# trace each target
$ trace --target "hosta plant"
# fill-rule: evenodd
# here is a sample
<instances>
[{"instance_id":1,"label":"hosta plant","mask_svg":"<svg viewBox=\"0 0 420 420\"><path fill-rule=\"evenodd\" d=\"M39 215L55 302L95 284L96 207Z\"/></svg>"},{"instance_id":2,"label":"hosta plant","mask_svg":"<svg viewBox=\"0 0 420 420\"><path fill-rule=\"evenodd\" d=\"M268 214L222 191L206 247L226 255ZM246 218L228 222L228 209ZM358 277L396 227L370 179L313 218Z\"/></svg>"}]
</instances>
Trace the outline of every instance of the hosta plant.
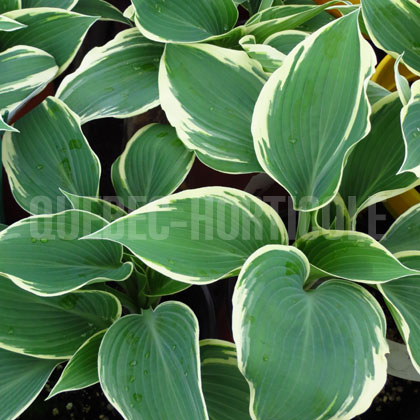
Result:
<instances>
[{"instance_id":1,"label":"hosta plant","mask_svg":"<svg viewBox=\"0 0 420 420\"><path fill-rule=\"evenodd\" d=\"M134 0L124 14L103 0L0 0L0 104L3 166L15 201L31 215L9 226L0 226L0 420L14 419L33 402L58 364L67 364L48 397L100 383L107 399L126 420L144 419L281 420L350 419L365 411L385 384L387 373L386 307L397 324L414 368L420 372L420 204L401 215L380 241L358 230L358 215L368 207L414 188L420 183L420 81L410 85L400 68L420 76L420 6L413 0L361 0L361 4L283 0ZM120 207L100 198L101 163L81 130L86 122L107 117L128 119L160 106L166 122L146 125L134 134L105 177L111 177ZM248 192L222 186L185 189L182 185L196 159L216 171L231 174L265 173L288 192L299 217L297 236L290 235L275 208ZM199 341L199 324L192 309L170 297L194 285L198 287L236 277L231 325L234 343L211 338ZM122 30L105 44L88 52L75 72L66 71L91 26L99 19L120 21ZM391 92L372 82L380 50L397 59L395 67L396 92ZM55 94L18 119L20 108L64 72Z\"/></svg>"}]
</instances>

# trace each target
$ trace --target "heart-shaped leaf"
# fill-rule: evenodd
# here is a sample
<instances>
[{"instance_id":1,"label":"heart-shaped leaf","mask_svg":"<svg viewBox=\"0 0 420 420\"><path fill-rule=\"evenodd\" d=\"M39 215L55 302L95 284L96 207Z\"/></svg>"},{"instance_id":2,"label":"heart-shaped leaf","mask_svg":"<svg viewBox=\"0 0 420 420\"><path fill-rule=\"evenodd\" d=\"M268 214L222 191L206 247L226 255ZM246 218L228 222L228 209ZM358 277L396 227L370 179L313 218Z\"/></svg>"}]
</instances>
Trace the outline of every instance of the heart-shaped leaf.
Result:
<instances>
[{"instance_id":1,"label":"heart-shaped leaf","mask_svg":"<svg viewBox=\"0 0 420 420\"><path fill-rule=\"evenodd\" d=\"M400 173L411 172L418 178L420 178L420 126L419 122L420 108L420 80L413 83L411 90L411 96L406 106L401 110L401 123L403 136L405 144L405 154L404 161L399 171Z\"/></svg>"},{"instance_id":2,"label":"heart-shaped leaf","mask_svg":"<svg viewBox=\"0 0 420 420\"><path fill-rule=\"evenodd\" d=\"M158 72L159 62L164 47L141 36L137 30L133 28L121 32L112 40L103 46L92 49L85 57L77 71L65 77L58 90L56 96L62 100L75 112L79 115L83 123L88 121L107 117L126 118L143 113L158 105Z\"/></svg>"},{"instance_id":3,"label":"heart-shaped leaf","mask_svg":"<svg viewBox=\"0 0 420 420\"><path fill-rule=\"evenodd\" d=\"M121 305L115 297L108 293L100 291L77 291L58 297L40 297L19 288L6 278L0 276L0 347L8 350L41 358L52 359L62 359L71 358L80 346L92 335L109 327L121 314Z\"/></svg>"},{"instance_id":4,"label":"heart-shaped leaf","mask_svg":"<svg viewBox=\"0 0 420 420\"><path fill-rule=\"evenodd\" d=\"M98 371L98 355L101 342L106 331L100 331L89 338L76 352L70 360L63 371L58 381L50 393L48 398L51 398L59 393L83 389L99 382Z\"/></svg>"},{"instance_id":5,"label":"heart-shaped leaf","mask_svg":"<svg viewBox=\"0 0 420 420\"><path fill-rule=\"evenodd\" d=\"M404 52L403 60L405 64L418 74L420 74L420 43L417 34L418 28L420 24L420 6L416 1L408 0L362 0L362 6L363 16L366 27L373 42L380 48L388 52L395 58Z\"/></svg>"},{"instance_id":6,"label":"heart-shaped leaf","mask_svg":"<svg viewBox=\"0 0 420 420\"><path fill-rule=\"evenodd\" d=\"M192 284L203 284L212 282L237 272L250 254L265 244L274 243L287 243L287 233L283 223L277 213L265 203L247 193L235 189L218 187L208 187L185 191L155 201L120 219L101 230L86 237L88 239L107 239L121 243L153 269L176 280Z\"/></svg>"},{"instance_id":7,"label":"heart-shaped leaf","mask_svg":"<svg viewBox=\"0 0 420 420\"><path fill-rule=\"evenodd\" d=\"M239 368L249 382L251 389L252 419L350 419L365 411L385 383L387 362L385 356L389 348L385 338L386 326L385 317L379 305L371 295L359 285L347 281L329 280L313 290L305 290L309 273L309 263L300 251L292 247L274 245L262 248L251 256L242 269L233 297L233 331L238 353Z\"/></svg>"},{"instance_id":8,"label":"heart-shaped leaf","mask_svg":"<svg viewBox=\"0 0 420 420\"><path fill-rule=\"evenodd\" d=\"M24 46L16 46L0 53L0 74L2 74L2 78L0 82L0 110L10 112L14 110L25 101L44 88L48 82L52 80L58 71L58 68L53 57L47 53L36 48Z\"/></svg>"},{"instance_id":9,"label":"heart-shaped leaf","mask_svg":"<svg viewBox=\"0 0 420 420\"><path fill-rule=\"evenodd\" d=\"M250 397L249 386L239 370L237 362L236 349L234 344L224 341L211 339L213 340L201 340L200 346L202 386L210 420L229 420L238 419L245 420L250 419L249 411Z\"/></svg>"},{"instance_id":10,"label":"heart-shaped leaf","mask_svg":"<svg viewBox=\"0 0 420 420\"><path fill-rule=\"evenodd\" d=\"M420 204L419 204L409 209L396 220L385 234L381 240L380 243L390 251L395 254L395 253L403 251L420 251Z\"/></svg>"},{"instance_id":11,"label":"heart-shaped leaf","mask_svg":"<svg viewBox=\"0 0 420 420\"><path fill-rule=\"evenodd\" d=\"M145 36L153 40L160 42L176 42L187 43L201 41L225 33L233 28L238 18L238 12L232 0L213 0L210 2L206 0L195 0L186 4L184 0L173 0L169 1L161 0L133 0L132 2L136 12L135 19L136 25Z\"/></svg>"},{"instance_id":12,"label":"heart-shaped leaf","mask_svg":"<svg viewBox=\"0 0 420 420\"><path fill-rule=\"evenodd\" d=\"M49 360L34 358L0 349L0 403L1 407L0 420L7 420L16 419L36 398L43 388L52 372L57 364L57 360Z\"/></svg>"},{"instance_id":13,"label":"heart-shaped leaf","mask_svg":"<svg viewBox=\"0 0 420 420\"><path fill-rule=\"evenodd\" d=\"M379 101L373 106L371 120L372 129L366 138L355 146L350 155L345 166L339 193L348 207L350 215L354 223L357 216L362 210L371 205L402 193L412 188L418 181L414 174L397 174L404 158L404 143L401 131L400 120L401 102L396 92Z\"/></svg>"},{"instance_id":14,"label":"heart-shaped leaf","mask_svg":"<svg viewBox=\"0 0 420 420\"><path fill-rule=\"evenodd\" d=\"M100 169L99 160L90 147L80 127L80 119L64 103L57 99L50 97L19 120L14 126L21 133L6 133L2 142L3 165L7 173L13 194L19 205L32 214L54 213L72 207L59 190L61 189L80 196L97 196L99 187Z\"/></svg>"},{"instance_id":15,"label":"heart-shaped leaf","mask_svg":"<svg viewBox=\"0 0 420 420\"><path fill-rule=\"evenodd\" d=\"M312 266L323 272L325 276L332 276L365 283L382 283L395 279L416 274L416 271L404 266L383 246L367 234L351 231L338 231L319 230L304 235L296 241L295 246L305 254Z\"/></svg>"},{"instance_id":16,"label":"heart-shaped leaf","mask_svg":"<svg viewBox=\"0 0 420 420\"><path fill-rule=\"evenodd\" d=\"M122 247L118 244L107 241L79 241L78 239L103 227L107 224L105 220L98 216L84 211L74 210L69 210L56 215L46 216L36 216L19 221L0 233L0 272L8 277L20 287L40 296L55 296L64 294L88 284L108 281L122 281L130 276L132 269L132 263L122 263Z\"/></svg>"},{"instance_id":17,"label":"heart-shaped leaf","mask_svg":"<svg viewBox=\"0 0 420 420\"><path fill-rule=\"evenodd\" d=\"M154 200L165 196L174 192L184 180L191 168L195 157L194 153L188 150L178 138L175 129L169 125L151 124L142 128L130 139L123 153L114 164L112 171L114 187L122 204L131 209L135 209Z\"/></svg>"},{"instance_id":18,"label":"heart-shaped leaf","mask_svg":"<svg viewBox=\"0 0 420 420\"><path fill-rule=\"evenodd\" d=\"M349 150L369 132L370 127L368 119L370 111L366 95L367 81L373 72L376 59L372 49L361 35L358 26L358 12L353 12L322 28L307 38L288 55L281 68L274 73L264 87L256 104L252 124L252 129L257 156L261 165L269 175L280 183L292 196L295 209L305 211L315 210L328 204L337 193L345 160ZM328 86L329 95L325 95L325 90Z\"/></svg>"},{"instance_id":19,"label":"heart-shaped leaf","mask_svg":"<svg viewBox=\"0 0 420 420\"><path fill-rule=\"evenodd\" d=\"M201 380L199 361L198 324L196 317L188 307L178 302L165 302L157 307L155 311L147 310L141 315L126 316L114 324L106 333L99 351L99 377L102 388L109 401L125 419L150 419L154 418L165 419L172 418L202 420L208 419L203 396L200 388Z\"/></svg>"},{"instance_id":20,"label":"heart-shaped leaf","mask_svg":"<svg viewBox=\"0 0 420 420\"><path fill-rule=\"evenodd\" d=\"M68 66L74 57L80 46L88 29L97 19L97 17L84 16L66 10L51 8L35 8L31 9L26 9L16 10L6 13L5 16L27 26L19 31L7 32L0 32L0 44L4 49L20 45L25 45L38 48L45 51L53 56L59 68L59 73L62 73Z\"/></svg>"},{"instance_id":21,"label":"heart-shaped leaf","mask_svg":"<svg viewBox=\"0 0 420 420\"><path fill-rule=\"evenodd\" d=\"M212 168L224 172L233 173L258 172L262 171L255 155L250 127L254 106L266 78L261 66L241 51L237 51L206 44L196 44L192 45L167 45L160 65L159 86L161 104L171 125L177 129L178 136L188 148L195 150L199 159ZM220 98L230 98L222 102Z\"/></svg>"}]
</instances>

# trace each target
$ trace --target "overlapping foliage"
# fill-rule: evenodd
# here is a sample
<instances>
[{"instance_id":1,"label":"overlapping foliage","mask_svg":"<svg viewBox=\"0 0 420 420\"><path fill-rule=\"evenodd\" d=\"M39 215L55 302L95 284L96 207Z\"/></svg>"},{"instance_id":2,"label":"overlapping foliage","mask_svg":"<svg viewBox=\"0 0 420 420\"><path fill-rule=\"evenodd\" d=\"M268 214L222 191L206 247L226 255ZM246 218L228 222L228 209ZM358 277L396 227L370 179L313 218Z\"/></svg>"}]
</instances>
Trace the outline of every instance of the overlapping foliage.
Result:
<instances>
[{"instance_id":1,"label":"overlapping foliage","mask_svg":"<svg viewBox=\"0 0 420 420\"><path fill-rule=\"evenodd\" d=\"M363 0L357 5L337 1L251 0L134 0L124 14L104 0L0 0L0 135L2 139L2 161L14 199L30 216L10 226L0 225L0 420L13 420L34 401L58 363L68 362L50 396L100 383L108 400L125 419L281 420L350 419L367 410L386 381L388 349L384 309L367 287L374 287L383 298L399 328L414 367L420 372L420 204L399 217L380 242L357 230L357 216L367 207L411 189L420 184L420 81L410 85L399 70L403 64L415 76L420 74L420 5L413 0ZM131 118L160 105L169 124L149 124L134 134L112 168L112 182L124 210L100 198L101 165L82 130L83 123L102 118ZM299 238L289 238L284 222L272 207L247 192L220 186L178 191L196 159L216 171L232 174L265 172L288 192L299 215ZM193 310L175 300L159 304L161 298L186 289L236 276L232 324L234 344L214 339L199 341L199 325ZM64 77L55 94L15 122L19 109L67 69L91 27L99 18L127 25L115 38L87 53L78 69ZM377 62L373 46L394 56L397 93L392 93L371 81ZM326 222L319 217L329 207L336 217Z\"/></svg>"}]
</instances>

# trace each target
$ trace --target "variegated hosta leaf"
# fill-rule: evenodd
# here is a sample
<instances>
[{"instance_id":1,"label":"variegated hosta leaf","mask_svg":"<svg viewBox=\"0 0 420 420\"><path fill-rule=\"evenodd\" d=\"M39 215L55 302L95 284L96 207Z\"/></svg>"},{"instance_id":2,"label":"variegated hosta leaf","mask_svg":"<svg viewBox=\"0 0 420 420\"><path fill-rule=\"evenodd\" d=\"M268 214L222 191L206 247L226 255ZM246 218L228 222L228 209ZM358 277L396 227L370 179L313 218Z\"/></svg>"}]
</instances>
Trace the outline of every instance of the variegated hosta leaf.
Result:
<instances>
[{"instance_id":1,"label":"variegated hosta leaf","mask_svg":"<svg viewBox=\"0 0 420 420\"><path fill-rule=\"evenodd\" d=\"M127 118L144 112L158 105L158 73L159 61L164 47L147 39L140 35L137 29L133 28L119 33L115 38L103 46L95 48L88 53L77 70L65 78L59 88L56 96L62 100L75 112L81 117L83 123L95 119L107 117Z\"/></svg>"},{"instance_id":2,"label":"variegated hosta leaf","mask_svg":"<svg viewBox=\"0 0 420 420\"><path fill-rule=\"evenodd\" d=\"M155 311L146 310L140 315L127 316L116 322L106 333L99 351L99 377L102 388L109 401L126 420L139 419L184 419L207 420L208 417L201 389L201 379L199 361L198 322L192 311L186 306L178 302L165 302L157 307Z\"/></svg>"},{"instance_id":3,"label":"variegated hosta leaf","mask_svg":"<svg viewBox=\"0 0 420 420\"><path fill-rule=\"evenodd\" d=\"M98 371L98 355L101 342L106 331L105 330L97 333L89 338L76 352L70 360L63 371L58 381L50 393L48 398L51 398L59 393L83 389L99 382Z\"/></svg>"},{"instance_id":4,"label":"variegated hosta leaf","mask_svg":"<svg viewBox=\"0 0 420 420\"><path fill-rule=\"evenodd\" d=\"M58 297L40 297L19 288L6 278L0 276L0 348L41 358L54 359L70 358L85 341L94 334L107 328L121 316L121 305L115 297L108 293L100 291L77 291Z\"/></svg>"},{"instance_id":5,"label":"variegated hosta leaf","mask_svg":"<svg viewBox=\"0 0 420 420\"><path fill-rule=\"evenodd\" d=\"M232 50L206 44L182 45L170 45L166 46L160 67L159 80L160 101L169 121L177 130L179 137L188 148L195 150L199 159L212 168L222 172L235 173L242 173L262 171L255 155L250 128L253 109L266 77L260 65L248 57L245 52Z\"/></svg>"},{"instance_id":6,"label":"variegated hosta leaf","mask_svg":"<svg viewBox=\"0 0 420 420\"><path fill-rule=\"evenodd\" d=\"M17 131L14 127L7 124L3 119L1 115L0 116L0 138L2 134L1 132L4 131L12 131L17 132Z\"/></svg>"},{"instance_id":7,"label":"variegated hosta leaf","mask_svg":"<svg viewBox=\"0 0 420 420\"><path fill-rule=\"evenodd\" d=\"M288 55L281 68L274 73L264 87L256 103L252 124L255 148L259 162L268 174L288 190L293 199L295 209L303 211L315 210L329 203L337 193L346 156L353 145L366 136L370 129L369 118L370 109L366 94L367 81L373 72L376 60L372 48L361 36L358 26L358 12L353 12L321 29L307 38ZM324 94L327 87L329 94Z\"/></svg>"},{"instance_id":8,"label":"variegated hosta leaf","mask_svg":"<svg viewBox=\"0 0 420 420\"><path fill-rule=\"evenodd\" d=\"M338 277L364 283L381 283L402 277L416 274L416 271L404 266L383 246L367 234L352 231L326 230L319 230L304 235L296 241L295 246L303 252L317 272L321 271L321 275Z\"/></svg>"},{"instance_id":9,"label":"variegated hosta leaf","mask_svg":"<svg viewBox=\"0 0 420 420\"><path fill-rule=\"evenodd\" d=\"M85 197L76 195L63 191L62 192L69 201L74 209L87 211L94 214L98 215L102 217L109 222L113 222L119 218L124 216L127 214L124 210L117 206L107 201L100 199L96 197Z\"/></svg>"},{"instance_id":10,"label":"variegated hosta leaf","mask_svg":"<svg viewBox=\"0 0 420 420\"><path fill-rule=\"evenodd\" d=\"M123 16L131 21L134 21L135 17L135 10L133 4L129 4L131 5L127 7L123 13Z\"/></svg>"},{"instance_id":11,"label":"variegated hosta leaf","mask_svg":"<svg viewBox=\"0 0 420 420\"><path fill-rule=\"evenodd\" d=\"M399 171L400 172L412 172L416 177L420 178L420 97L420 80L413 83L411 90L411 96L406 106L401 110L401 122L402 130L405 146L405 156L403 164Z\"/></svg>"},{"instance_id":12,"label":"variegated hosta leaf","mask_svg":"<svg viewBox=\"0 0 420 420\"><path fill-rule=\"evenodd\" d=\"M22 8L33 8L48 7L53 8L66 9L70 10L73 9L76 4L77 4L78 0L21 0L22 4Z\"/></svg>"},{"instance_id":13,"label":"variegated hosta leaf","mask_svg":"<svg viewBox=\"0 0 420 420\"><path fill-rule=\"evenodd\" d=\"M6 133L2 142L3 165L7 173L14 197L21 207L33 214L53 213L71 207L59 189L83 196L97 196L99 187L100 169L99 160L90 147L81 130L79 117L67 107L64 103L57 99L49 97L33 110L20 119L14 126L21 133Z\"/></svg>"},{"instance_id":14,"label":"variegated hosta leaf","mask_svg":"<svg viewBox=\"0 0 420 420\"><path fill-rule=\"evenodd\" d=\"M310 267L308 261L300 251L293 247L273 245L260 249L249 258L242 269L233 297L233 333L237 348L239 368L249 382L251 389L252 419L297 419L302 420L325 419L350 419L365 411L385 383L387 363L385 355L388 351L385 316L376 300L361 286L347 281L331 280L311 290L306 290Z\"/></svg>"},{"instance_id":15,"label":"variegated hosta leaf","mask_svg":"<svg viewBox=\"0 0 420 420\"><path fill-rule=\"evenodd\" d=\"M286 30L281 32L273 34L267 38L264 42L264 44L268 45L276 49L284 54L289 54L294 47L299 43L303 41L309 34L305 32L296 30Z\"/></svg>"},{"instance_id":16,"label":"variegated hosta leaf","mask_svg":"<svg viewBox=\"0 0 420 420\"><path fill-rule=\"evenodd\" d=\"M283 5L270 8L260 12L253 16L246 24L246 32L255 36L257 42L261 43L271 36L285 30L295 29L297 28L301 29L302 25L321 14L329 7L337 3L337 1L331 1L320 6L312 5Z\"/></svg>"},{"instance_id":17,"label":"variegated hosta leaf","mask_svg":"<svg viewBox=\"0 0 420 420\"><path fill-rule=\"evenodd\" d=\"M250 394L248 384L239 370L237 362L236 348L234 344L225 341L212 339L210 340L201 340L200 345L202 387L210 420L231 420L235 419L246 420L251 418L249 414Z\"/></svg>"},{"instance_id":18,"label":"variegated hosta leaf","mask_svg":"<svg viewBox=\"0 0 420 420\"><path fill-rule=\"evenodd\" d=\"M371 123L372 129L366 138L355 146L352 150L345 167L340 187L340 193L348 207L350 215L354 222L359 212L371 205L402 193L414 187L418 182L417 177L411 173L397 174L404 158L404 142L402 137L400 121L401 102L396 92L377 102L372 109Z\"/></svg>"},{"instance_id":19,"label":"variegated hosta leaf","mask_svg":"<svg viewBox=\"0 0 420 420\"><path fill-rule=\"evenodd\" d=\"M136 25L145 36L153 40L160 42L176 42L187 43L201 41L227 32L235 26L238 16L238 12L232 0L196 0L187 3L183 0L132 0L136 12L135 19Z\"/></svg>"},{"instance_id":20,"label":"variegated hosta leaf","mask_svg":"<svg viewBox=\"0 0 420 420\"><path fill-rule=\"evenodd\" d=\"M124 17L120 10L111 4L107 1L103 0L78 0L76 5L72 10L75 12L86 15L95 16L100 16L100 20L107 21L113 21L120 22L125 24L129 24L129 20Z\"/></svg>"},{"instance_id":21,"label":"variegated hosta leaf","mask_svg":"<svg viewBox=\"0 0 420 420\"><path fill-rule=\"evenodd\" d=\"M396 60L394 65L395 81L396 86L398 93L398 94L403 105L406 106L408 102L410 99L411 94L410 90L410 86L407 79L399 72L399 66L400 62L403 57L404 53L403 54L399 56Z\"/></svg>"},{"instance_id":22,"label":"variegated hosta leaf","mask_svg":"<svg viewBox=\"0 0 420 420\"><path fill-rule=\"evenodd\" d=\"M93 214L77 210L69 210L56 215L36 216L17 222L0 233L0 272L8 277L20 287L40 296L52 296L61 295L90 283L109 281L122 281L130 276L132 269L132 263L122 263L122 246L108 241L79 241L78 239L102 228L107 224L105 220Z\"/></svg>"},{"instance_id":23,"label":"variegated hosta leaf","mask_svg":"<svg viewBox=\"0 0 420 420\"><path fill-rule=\"evenodd\" d=\"M0 416L0 420L8 420L15 419L28 408L42 390L52 372L57 364L57 360L48 360L31 357L1 349L0 350L0 403L1 409Z\"/></svg>"},{"instance_id":24,"label":"variegated hosta leaf","mask_svg":"<svg viewBox=\"0 0 420 420\"><path fill-rule=\"evenodd\" d=\"M367 88L367 94L369 101L370 104L373 105L377 102L390 94L391 92L380 85L372 81L369 81Z\"/></svg>"},{"instance_id":25,"label":"variegated hosta leaf","mask_svg":"<svg viewBox=\"0 0 420 420\"><path fill-rule=\"evenodd\" d=\"M123 153L114 164L112 169L113 183L120 200L128 208L135 209L149 202L173 193L185 179L191 169L195 156L193 152L187 149L177 136L175 129L169 125L155 124L150 124L139 130L129 141Z\"/></svg>"},{"instance_id":26,"label":"variegated hosta leaf","mask_svg":"<svg viewBox=\"0 0 420 420\"><path fill-rule=\"evenodd\" d=\"M2 15L0 15L0 31L4 31L9 32L24 28L27 26L7 17Z\"/></svg>"},{"instance_id":27,"label":"variegated hosta leaf","mask_svg":"<svg viewBox=\"0 0 420 420\"><path fill-rule=\"evenodd\" d=\"M147 288L144 292L146 296L153 297L166 296L175 294L187 289L191 286L185 283L174 280L154 270L147 266L146 272L147 282Z\"/></svg>"},{"instance_id":28,"label":"variegated hosta leaf","mask_svg":"<svg viewBox=\"0 0 420 420\"><path fill-rule=\"evenodd\" d=\"M35 8L33 9L26 9L16 10L6 13L5 16L15 20L28 26L18 31L10 32L0 32L0 44L3 49L21 45L26 45L38 48L45 51L53 56L59 68L59 73L62 73L69 65L79 48L89 27L97 20L97 17L86 16L61 9L51 8Z\"/></svg>"},{"instance_id":29,"label":"variegated hosta leaf","mask_svg":"<svg viewBox=\"0 0 420 420\"><path fill-rule=\"evenodd\" d=\"M416 205L408 210L397 219L383 237L380 242L384 246L390 251L395 254L395 253L405 251L420 251L420 204Z\"/></svg>"},{"instance_id":30,"label":"variegated hosta leaf","mask_svg":"<svg viewBox=\"0 0 420 420\"><path fill-rule=\"evenodd\" d=\"M420 75L420 44L418 34L418 29L420 25L420 6L415 0L362 0L362 8L364 20L371 39L378 47L386 51L395 58L400 54L404 53L403 62L412 70Z\"/></svg>"},{"instance_id":31,"label":"variegated hosta leaf","mask_svg":"<svg viewBox=\"0 0 420 420\"><path fill-rule=\"evenodd\" d=\"M0 13L8 12L9 11L19 9L21 8L21 0L0 0Z\"/></svg>"},{"instance_id":32,"label":"variegated hosta leaf","mask_svg":"<svg viewBox=\"0 0 420 420\"><path fill-rule=\"evenodd\" d=\"M121 243L128 248L146 264L157 271L176 280L192 284L203 284L212 282L237 272L250 254L265 244L288 242L286 229L278 214L268 205L249 194L232 188L208 187L185 191L154 201L86 238L91 239L107 239Z\"/></svg>"},{"instance_id":33,"label":"variegated hosta leaf","mask_svg":"<svg viewBox=\"0 0 420 420\"><path fill-rule=\"evenodd\" d=\"M0 53L0 73L2 76L0 82L0 110L11 112L21 105L27 100L42 90L54 77L57 74L58 68L53 57L49 54L37 48L25 46L17 46L8 49Z\"/></svg>"},{"instance_id":34,"label":"variegated hosta leaf","mask_svg":"<svg viewBox=\"0 0 420 420\"><path fill-rule=\"evenodd\" d=\"M377 286L386 299L387 304L402 336L407 346L408 352L415 368L420 374L420 312L419 308L420 292L420 275L406 278L397 279ZM406 265L416 270L420 270L420 252L406 252L398 255L399 260Z\"/></svg>"},{"instance_id":35,"label":"variegated hosta leaf","mask_svg":"<svg viewBox=\"0 0 420 420\"><path fill-rule=\"evenodd\" d=\"M247 35L240 40L239 43L243 49L248 55L251 58L259 62L263 68L266 73L271 73L278 69L282 64L286 56L282 53L274 48L268 45L260 44L256 44L255 37L252 35Z\"/></svg>"}]
</instances>

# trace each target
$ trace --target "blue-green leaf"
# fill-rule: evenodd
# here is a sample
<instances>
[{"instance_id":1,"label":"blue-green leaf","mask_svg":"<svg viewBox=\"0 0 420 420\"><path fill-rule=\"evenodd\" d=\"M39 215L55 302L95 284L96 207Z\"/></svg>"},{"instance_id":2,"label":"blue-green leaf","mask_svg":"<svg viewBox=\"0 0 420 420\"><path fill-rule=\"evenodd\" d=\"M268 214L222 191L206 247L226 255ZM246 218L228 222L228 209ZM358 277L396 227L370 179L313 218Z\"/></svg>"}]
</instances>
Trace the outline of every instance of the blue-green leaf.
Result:
<instances>
[{"instance_id":1,"label":"blue-green leaf","mask_svg":"<svg viewBox=\"0 0 420 420\"><path fill-rule=\"evenodd\" d=\"M130 276L132 269L132 263L122 263L122 246L106 241L79 241L78 239L107 225L106 221L100 217L84 211L74 210L69 210L55 215L37 216L22 220L10 226L0 233L0 272L8 277L20 287L40 296L52 296L61 295L80 288L87 284L109 281L121 281L126 279Z\"/></svg>"},{"instance_id":2,"label":"blue-green leaf","mask_svg":"<svg viewBox=\"0 0 420 420\"><path fill-rule=\"evenodd\" d=\"M65 78L58 89L56 96L62 100L75 112L79 115L83 123L92 120L105 117L126 118L142 113L158 105L158 70L159 62L164 47L141 36L137 30L133 28L121 32L112 40L103 46L92 49L85 57L80 66L76 71Z\"/></svg>"},{"instance_id":3,"label":"blue-green leaf","mask_svg":"<svg viewBox=\"0 0 420 420\"><path fill-rule=\"evenodd\" d=\"M325 419L346 420L351 419L368 409L373 399L385 384L386 376L388 346L385 338L386 322L384 314L379 304L364 288L352 282L337 280L330 280L313 289L308 290L309 264L305 256L295 247L272 245L261 248L248 259L241 271L233 296L233 332L238 354L239 369L250 384L251 394L251 418L256 419L295 419L304 420Z\"/></svg>"},{"instance_id":4,"label":"blue-green leaf","mask_svg":"<svg viewBox=\"0 0 420 420\"><path fill-rule=\"evenodd\" d=\"M295 209L303 211L311 211L326 205L334 198L338 190L346 157L353 146L369 133L370 127L369 120L370 108L366 94L367 83L374 70L376 60L372 48L363 38L358 27L358 12L353 12L322 28L307 38L287 56L281 68L274 73L264 87L255 106L252 127L254 142L258 160L266 172L283 186L292 196ZM329 93L325 94L327 88Z\"/></svg>"},{"instance_id":5,"label":"blue-green leaf","mask_svg":"<svg viewBox=\"0 0 420 420\"><path fill-rule=\"evenodd\" d=\"M33 214L41 214L52 213L71 208L70 204L62 194L59 189L82 196L97 196L99 187L100 169L99 160L90 147L81 129L79 117L67 107L64 103L57 99L50 97L19 120L14 126L20 133L5 133L2 143L3 164L8 176L13 195L21 207Z\"/></svg>"},{"instance_id":6,"label":"blue-green leaf","mask_svg":"<svg viewBox=\"0 0 420 420\"><path fill-rule=\"evenodd\" d=\"M212 168L222 172L235 173L260 172L262 171L255 155L250 128L253 108L267 77L258 63L249 58L245 52L232 50L207 44L179 45L170 44L166 46L160 67L159 86L161 104L171 125L175 127L179 137L188 148L195 150L199 159Z\"/></svg>"},{"instance_id":7,"label":"blue-green leaf","mask_svg":"<svg viewBox=\"0 0 420 420\"><path fill-rule=\"evenodd\" d=\"M198 323L194 313L185 305L178 302L165 302L153 310L146 310L140 315L127 316L116 322L106 333L99 351L99 377L102 388L108 399L125 419L182 419L209 420L201 388L201 380L199 360Z\"/></svg>"}]
</instances>

